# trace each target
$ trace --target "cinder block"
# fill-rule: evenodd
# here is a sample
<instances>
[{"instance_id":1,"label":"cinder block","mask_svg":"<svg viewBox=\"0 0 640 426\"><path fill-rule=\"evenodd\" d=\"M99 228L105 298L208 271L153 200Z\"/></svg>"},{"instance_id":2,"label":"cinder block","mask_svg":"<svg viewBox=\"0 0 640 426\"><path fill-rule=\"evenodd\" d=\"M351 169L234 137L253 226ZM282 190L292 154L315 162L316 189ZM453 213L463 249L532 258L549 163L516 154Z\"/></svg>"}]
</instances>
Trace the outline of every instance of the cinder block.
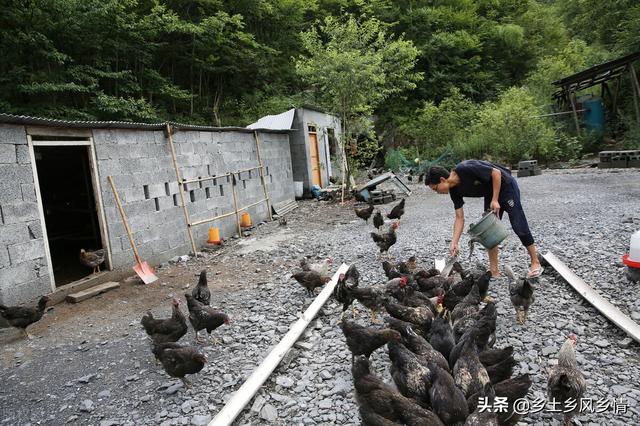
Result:
<instances>
[{"instance_id":1,"label":"cinder block","mask_svg":"<svg viewBox=\"0 0 640 426\"><path fill-rule=\"evenodd\" d=\"M128 204L137 202L145 200L145 196L144 191L142 187L136 187L132 188L127 188L123 190L119 189L118 190L123 203ZM127 212L126 208L124 212Z\"/></svg>"},{"instance_id":2,"label":"cinder block","mask_svg":"<svg viewBox=\"0 0 640 426\"><path fill-rule=\"evenodd\" d=\"M29 235L30 239L39 239L43 237L41 224L39 220L35 220L37 221L28 222L27 224L27 228Z\"/></svg>"},{"instance_id":3,"label":"cinder block","mask_svg":"<svg viewBox=\"0 0 640 426\"><path fill-rule=\"evenodd\" d=\"M0 144L0 164L12 164L17 162L16 145L10 144Z\"/></svg>"},{"instance_id":4,"label":"cinder block","mask_svg":"<svg viewBox=\"0 0 640 426\"><path fill-rule=\"evenodd\" d=\"M41 266L32 261L28 262L25 262L0 269L0 282L3 286L7 285L11 286L37 279L38 275L37 273Z\"/></svg>"},{"instance_id":5,"label":"cinder block","mask_svg":"<svg viewBox=\"0 0 640 426\"><path fill-rule=\"evenodd\" d=\"M38 219L38 213L37 204L33 202L16 202L14 203L3 203L0 207L4 224L22 223Z\"/></svg>"},{"instance_id":6,"label":"cinder block","mask_svg":"<svg viewBox=\"0 0 640 426\"><path fill-rule=\"evenodd\" d=\"M20 165L16 163L11 164L4 164L0 165L0 181L13 184L26 183L33 183L33 173L30 165Z\"/></svg>"},{"instance_id":7,"label":"cinder block","mask_svg":"<svg viewBox=\"0 0 640 426\"><path fill-rule=\"evenodd\" d=\"M4 247L0 246L0 268L4 268L10 265L10 260L8 251L6 247Z\"/></svg>"},{"instance_id":8,"label":"cinder block","mask_svg":"<svg viewBox=\"0 0 640 426\"><path fill-rule=\"evenodd\" d=\"M27 242L10 245L8 247L9 254L12 265L16 265L27 261L45 257L46 256L45 252L44 241L41 239L35 239Z\"/></svg>"},{"instance_id":9,"label":"cinder block","mask_svg":"<svg viewBox=\"0 0 640 426\"><path fill-rule=\"evenodd\" d=\"M18 164L30 164L31 162L28 147L27 145L16 145L16 152L17 160Z\"/></svg>"},{"instance_id":10,"label":"cinder block","mask_svg":"<svg viewBox=\"0 0 640 426\"><path fill-rule=\"evenodd\" d=\"M166 196L166 193L165 188L163 183L156 183L158 184L153 184L148 186L149 198L154 198Z\"/></svg>"},{"instance_id":11,"label":"cinder block","mask_svg":"<svg viewBox=\"0 0 640 426\"><path fill-rule=\"evenodd\" d=\"M49 275L45 275L25 282L16 283L8 287L0 288L0 303L10 305L14 305L30 303L35 303L39 297L51 293L51 283Z\"/></svg>"},{"instance_id":12,"label":"cinder block","mask_svg":"<svg viewBox=\"0 0 640 426\"><path fill-rule=\"evenodd\" d=\"M13 182L7 181L0 181L0 205L4 204L11 203L18 201L22 199L22 192L20 186Z\"/></svg>"},{"instance_id":13,"label":"cinder block","mask_svg":"<svg viewBox=\"0 0 640 426\"><path fill-rule=\"evenodd\" d=\"M35 185L22 183L23 184L20 184L22 195L22 200L26 202L32 202L37 203L37 201L35 189Z\"/></svg>"},{"instance_id":14,"label":"cinder block","mask_svg":"<svg viewBox=\"0 0 640 426\"><path fill-rule=\"evenodd\" d=\"M0 124L0 144L26 145L27 141L25 127L21 125Z\"/></svg>"},{"instance_id":15,"label":"cinder block","mask_svg":"<svg viewBox=\"0 0 640 426\"><path fill-rule=\"evenodd\" d=\"M158 198L158 202L160 210L160 211L175 208L172 197L164 196Z\"/></svg>"}]
</instances>

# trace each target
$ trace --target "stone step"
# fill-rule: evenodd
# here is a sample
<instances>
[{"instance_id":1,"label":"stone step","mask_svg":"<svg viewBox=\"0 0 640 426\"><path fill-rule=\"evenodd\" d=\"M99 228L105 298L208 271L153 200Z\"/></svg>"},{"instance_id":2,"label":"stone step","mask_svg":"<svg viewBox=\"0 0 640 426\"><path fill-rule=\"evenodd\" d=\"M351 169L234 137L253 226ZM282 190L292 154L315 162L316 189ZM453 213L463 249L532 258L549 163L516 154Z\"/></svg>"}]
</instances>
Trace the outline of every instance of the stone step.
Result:
<instances>
[{"instance_id":1,"label":"stone step","mask_svg":"<svg viewBox=\"0 0 640 426\"><path fill-rule=\"evenodd\" d=\"M119 287L121 285L117 282L108 282L101 284L79 292L67 295L66 301L73 303L77 303L95 296L108 291Z\"/></svg>"}]
</instances>

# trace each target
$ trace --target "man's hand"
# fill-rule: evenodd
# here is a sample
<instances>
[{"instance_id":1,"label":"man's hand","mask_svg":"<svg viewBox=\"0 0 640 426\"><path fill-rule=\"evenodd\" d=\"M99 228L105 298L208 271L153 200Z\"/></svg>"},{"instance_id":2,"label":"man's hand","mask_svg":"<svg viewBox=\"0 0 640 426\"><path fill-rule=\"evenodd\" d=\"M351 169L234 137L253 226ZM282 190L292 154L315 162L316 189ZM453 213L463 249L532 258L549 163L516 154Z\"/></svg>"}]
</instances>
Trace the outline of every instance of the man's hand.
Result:
<instances>
[{"instance_id":1,"label":"man's hand","mask_svg":"<svg viewBox=\"0 0 640 426\"><path fill-rule=\"evenodd\" d=\"M497 216L499 216L500 209L501 207L498 201L492 201L490 204L490 208L493 213Z\"/></svg>"},{"instance_id":2,"label":"man's hand","mask_svg":"<svg viewBox=\"0 0 640 426\"><path fill-rule=\"evenodd\" d=\"M452 257L456 257L459 253L459 251L458 242L452 241L451 240L450 247L450 256Z\"/></svg>"}]
</instances>

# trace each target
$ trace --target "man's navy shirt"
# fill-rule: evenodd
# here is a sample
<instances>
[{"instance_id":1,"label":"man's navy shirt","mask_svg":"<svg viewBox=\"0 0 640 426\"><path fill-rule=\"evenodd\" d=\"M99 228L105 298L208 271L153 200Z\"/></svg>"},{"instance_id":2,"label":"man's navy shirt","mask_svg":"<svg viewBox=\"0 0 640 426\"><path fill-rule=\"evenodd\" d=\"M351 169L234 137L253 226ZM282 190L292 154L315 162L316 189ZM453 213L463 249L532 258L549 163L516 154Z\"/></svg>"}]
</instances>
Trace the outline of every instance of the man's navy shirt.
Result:
<instances>
[{"instance_id":1,"label":"man's navy shirt","mask_svg":"<svg viewBox=\"0 0 640 426\"><path fill-rule=\"evenodd\" d=\"M450 189L449 193L454 205L454 209L460 209L464 204L463 197L492 197L493 188L491 174L494 167L501 171L501 193L504 188L510 188L512 177L509 170L499 165L494 164L490 162L481 160L465 160L457 165L454 170L460 179L460 183L456 186Z\"/></svg>"}]
</instances>

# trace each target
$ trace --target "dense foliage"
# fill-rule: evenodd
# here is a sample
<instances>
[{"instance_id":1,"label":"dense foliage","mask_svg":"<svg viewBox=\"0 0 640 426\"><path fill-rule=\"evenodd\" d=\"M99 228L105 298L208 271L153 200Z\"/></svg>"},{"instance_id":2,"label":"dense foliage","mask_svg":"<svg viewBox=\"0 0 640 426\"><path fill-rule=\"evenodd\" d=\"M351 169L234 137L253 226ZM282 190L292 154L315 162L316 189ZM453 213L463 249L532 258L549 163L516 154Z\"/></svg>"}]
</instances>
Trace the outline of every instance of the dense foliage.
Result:
<instances>
[{"instance_id":1,"label":"dense foliage","mask_svg":"<svg viewBox=\"0 0 640 426\"><path fill-rule=\"evenodd\" d=\"M447 151L457 158L476 156L511 162L527 157L547 161L576 158L584 152L600 148L602 142L586 134L577 139L571 117L539 117L551 112L552 81L593 65L640 50L640 4L633 0L606 2L595 0L210 0L6 0L0 20L0 112L70 119L125 120L151 122L165 120L222 125L246 125L263 115L277 113L308 102L323 106L345 118L348 152L356 165L366 165L381 147L401 149L407 157L436 158ZM618 112L609 118L610 134L620 146L634 147L640 144L629 79L624 76Z\"/></svg>"}]
</instances>

